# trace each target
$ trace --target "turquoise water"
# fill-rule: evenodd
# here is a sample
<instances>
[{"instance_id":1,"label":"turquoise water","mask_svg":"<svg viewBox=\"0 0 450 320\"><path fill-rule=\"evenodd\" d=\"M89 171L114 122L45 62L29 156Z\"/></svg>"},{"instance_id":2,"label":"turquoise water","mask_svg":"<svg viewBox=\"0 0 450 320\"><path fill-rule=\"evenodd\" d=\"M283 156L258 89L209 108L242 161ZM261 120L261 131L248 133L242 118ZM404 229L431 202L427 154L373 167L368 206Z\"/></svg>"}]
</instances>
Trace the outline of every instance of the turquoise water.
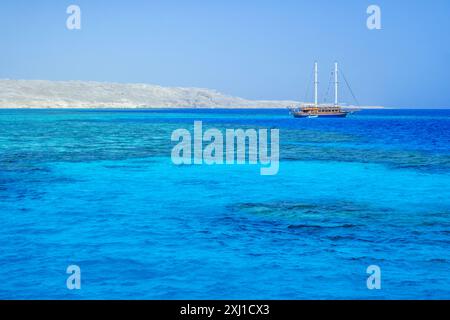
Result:
<instances>
[{"instance_id":1,"label":"turquoise water","mask_svg":"<svg viewBox=\"0 0 450 320\"><path fill-rule=\"evenodd\" d=\"M391 110L363 111L345 119L293 119L285 111L199 110L118 111L95 110L0 110L0 298L7 299L119 299L123 298L168 299L377 299L412 298L427 299L450 298L450 110ZM279 175L262 177L256 165L174 166L170 160L172 130L179 128L192 128L194 120L202 120L205 128L280 128L280 162ZM66 269L71 263L81 267L81 290L68 290ZM368 290L366 269L370 264L381 267L381 290Z\"/></svg>"}]
</instances>

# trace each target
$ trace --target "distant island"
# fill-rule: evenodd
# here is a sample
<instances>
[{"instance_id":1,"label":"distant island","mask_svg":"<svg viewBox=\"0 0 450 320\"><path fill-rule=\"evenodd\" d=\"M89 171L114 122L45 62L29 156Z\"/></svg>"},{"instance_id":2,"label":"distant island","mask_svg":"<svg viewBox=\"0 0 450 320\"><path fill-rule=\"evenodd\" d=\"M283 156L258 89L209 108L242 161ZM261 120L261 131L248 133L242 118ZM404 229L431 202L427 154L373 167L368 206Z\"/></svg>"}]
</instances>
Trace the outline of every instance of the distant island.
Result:
<instances>
[{"instance_id":1,"label":"distant island","mask_svg":"<svg viewBox=\"0 0 450 320\"><path fill-rule=\"evenodd\" d=\"M300 103L296 101L250 100L223 94L215 90L199 88L168 87L146 84L129 84L83 81L57 81L35 80L0 80L0 108L237 108L259 108L263 109L274 108L284 108ZM380 107L362 107L366 108L382 108Z\"/></svg>"}]
</instances>

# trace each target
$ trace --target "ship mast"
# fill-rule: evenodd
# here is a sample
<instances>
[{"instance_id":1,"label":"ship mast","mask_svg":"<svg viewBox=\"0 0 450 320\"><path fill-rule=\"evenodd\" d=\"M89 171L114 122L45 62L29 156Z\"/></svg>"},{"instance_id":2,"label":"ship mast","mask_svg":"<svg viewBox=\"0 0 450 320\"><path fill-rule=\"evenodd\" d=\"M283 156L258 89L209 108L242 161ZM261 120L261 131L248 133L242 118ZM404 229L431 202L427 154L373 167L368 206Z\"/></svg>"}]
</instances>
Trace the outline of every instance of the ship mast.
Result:
<instances>
[{"instance_id":1,"label":"ship mast","mask_svg":"<svg viewBox=\"0 0 450 320\"><path fill-rule=\"evenodd\" d=\"M335 106L338 106L338 64L339 63L335 62L335 68L334 72L335 78Z\"/></svg>"},{"instance_id":2,"label":"ship mast","mask_svg":"<svg viewBox=\"0 0 450 320\"><path fill-rule=\"evenodd\" d=\"M318 107L318 65L317 60L314 65L314 75L315 95L315 107Z\"/></svg>"}]
</instances>

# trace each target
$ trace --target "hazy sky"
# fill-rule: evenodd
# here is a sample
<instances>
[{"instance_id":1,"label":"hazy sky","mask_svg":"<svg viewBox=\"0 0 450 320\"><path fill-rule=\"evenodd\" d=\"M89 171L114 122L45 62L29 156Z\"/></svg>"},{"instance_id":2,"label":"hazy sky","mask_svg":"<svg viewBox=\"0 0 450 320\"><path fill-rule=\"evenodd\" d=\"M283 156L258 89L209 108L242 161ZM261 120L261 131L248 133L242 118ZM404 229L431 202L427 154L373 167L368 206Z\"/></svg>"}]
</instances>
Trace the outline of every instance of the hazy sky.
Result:
<instances>
[{"instance_id":1,"label":"hazy sky","mask_svg":"<svg viewBox=\"0 0 450 320\"><path fill-rule=\"evenodd\" d=\"M336 1L226 0L160 0L132 0L122 1L75 0L33 1L13 0L0 3L0 78L20 79L85 80L124 82L140 82L172 86L190 86L212 88L228 94L253 99L304 99L314 60L320 63L321 94L326 93L333 61L338 60L358 99L365 105L381 105L393 107L450 107L450 0L373 1L355 0ZM371 4L380 5L382 14L382 30L370 30L366 27L367 7ZM81 30L66 29L67 8L72 3L81 7ZM344 98L350 96L343 91Z\"/></svg>"}]
</instances>

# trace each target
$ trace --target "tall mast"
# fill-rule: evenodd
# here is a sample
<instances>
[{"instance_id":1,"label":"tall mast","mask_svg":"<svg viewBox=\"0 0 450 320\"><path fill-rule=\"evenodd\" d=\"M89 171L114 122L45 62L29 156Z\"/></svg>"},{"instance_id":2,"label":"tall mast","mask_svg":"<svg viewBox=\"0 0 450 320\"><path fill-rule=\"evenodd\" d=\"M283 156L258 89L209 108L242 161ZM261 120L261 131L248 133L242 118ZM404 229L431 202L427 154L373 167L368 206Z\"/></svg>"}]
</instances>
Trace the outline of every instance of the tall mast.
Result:
<instances>
[{"instance_id":1,"label":"tall mast","mask_svg":"<svg viewBox=\"0 0 450 320\"><path fill-rule=\"evenodd\" d=\"M319 106L318 105L318 65L317 60L314 65L314 79L315 91L315 107Z\"/></svg>"},{"instance_id":2,"label":"tall mast","mask_svg":"<svg viewBox=\"0 0 450 320\"><path fill-rule=\"evenodd\" d=\"M335 77L335 106L338 106L338 64L339 63L335 62L335 69L334 73Z\"/></svg>"}]
</instances>

